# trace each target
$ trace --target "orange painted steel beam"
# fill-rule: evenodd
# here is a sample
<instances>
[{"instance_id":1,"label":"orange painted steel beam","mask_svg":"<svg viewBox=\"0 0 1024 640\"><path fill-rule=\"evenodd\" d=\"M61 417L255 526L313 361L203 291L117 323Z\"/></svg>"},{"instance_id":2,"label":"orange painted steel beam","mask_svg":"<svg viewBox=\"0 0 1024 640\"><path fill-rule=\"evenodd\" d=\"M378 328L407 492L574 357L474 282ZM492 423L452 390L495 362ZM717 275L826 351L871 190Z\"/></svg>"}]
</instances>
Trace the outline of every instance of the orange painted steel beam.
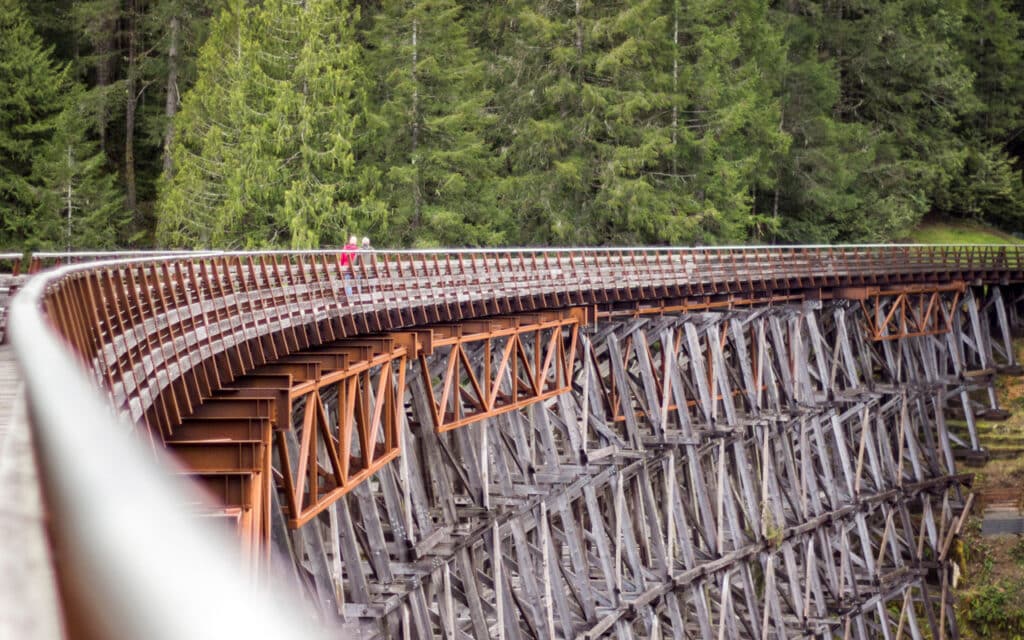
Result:
<instances>
[{"instance_id":1,"label":"orange painted steel beam","mask_svg":"<svg viewBox=\"0 0 1024 640\"><path fill-rule=\"evenodd\" d=\"M945 285L929 287L907 287L895 289L865 288L859 291L849 290L845 292L850 299L859 300L864 316L868 336L874 341L890 341L908 337L946 334L953 330L953 317L961 295L966 289L965 283L959 281Z\"/></svg>"},{"instance_id":2,"label":"orange painted steel beam","mask_svg":"<svg viewBox=\"0 0 1024 640\"><path fill-rule=\"evenodd\" d=\"M336 355L352 354L354 361L341 368L323 371L319 378L298 383L289 392L289 407L305 406L301 418L291 426L298 443L297 451L291 452L284 429L275 433L276 474L283 494L290 528L300 527L375 473L400 454L399 424L405 387L405 373L408 356L405 346L389 338L374 346L372 355L365 352L371 346L362 341L343 341L337 344ZM334 416L327 415L323 396L329 391L335 393ZM317 356L316 351L298 357ZM367 359L356 360L361 355Z\"/></svg>"},{"instance_id":3,"label":"orange painted steel beam","mask_svg":"<svg viewBox=\"0 0 1024 640\"><path fill-rule=\"evenodd\" d=\"M164 444L182 465L186 472L210 497L212 503L199 508L200 515L227 520L233 524L242 548L244 564L253 576L267 569L270 556L270 518L272 482L271 470L271 447L275 400L231 394L207 404L201 414L183 421ZM259 390L244 389L237 393L249 394Z\"/></svg>"},{"instance_id":4,"label":"orange painted steel beam","mask_svg":"<svg viewBox=\"0 0 1024 640\"><path fill-rule=\"evenodd\" d=\"M579 325L588 317L584 309L569 309L474 321L461 324L431 328L422 341L430 346L419 353L420 368L429 379L428 354L444 358L445 365L439 380L428 385L430 407L435 430L443 433L571 391L571 371L575 356ZM569 335L569 346L565 344L566 331Z\"/></svg>"},{"instance_id":5,"label":"orange painted steel beam","mask_svg":"<svg viewBox=\"0 0 1024 640\"><path fill-rule=\"evenodd\" d=\"M242 544L246 564L254 575L269 565L271 491L279 490L292 528L301 527L400 454L399 423L409 348L417 349L415 335L393 334L336 342L324 347L283 357L280 361L254 370L204 399L166 435L165 444L218 506L205 509L203 515L231 520ZM324 393L337 393L329 417L323 399ZM293 423L293 408L305 407Z\"/></svg>"}]
</instances>

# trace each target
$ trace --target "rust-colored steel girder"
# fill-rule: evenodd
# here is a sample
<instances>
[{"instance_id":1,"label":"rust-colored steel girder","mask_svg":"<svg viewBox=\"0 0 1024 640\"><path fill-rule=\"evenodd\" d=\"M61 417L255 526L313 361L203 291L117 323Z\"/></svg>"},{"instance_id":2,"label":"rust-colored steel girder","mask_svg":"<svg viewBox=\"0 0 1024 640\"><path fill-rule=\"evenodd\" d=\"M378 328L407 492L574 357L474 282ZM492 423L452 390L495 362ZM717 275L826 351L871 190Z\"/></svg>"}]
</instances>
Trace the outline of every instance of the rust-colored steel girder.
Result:
<instances>
[{"instance_id":1,"label":"rust-colored steel girder","mask_svg":"<svg viewBox=\"0 0 1024 640\"><path fill-rule=\"evenodd\" d=\"M254 574L267 569L269 561L270 514L272 501L271 450L276 410L275 400L243 388L225 390L223 394L200 405L194 414L183 421L165 441L166 448L180 461L188 476L198 483L211 498L211 504L198 507L199 514L231 521L241 542L243 563Z\"/></svg>"},{"instance_id":2,"label":"rust-colored steel girder","mask_svg":"<svg viewBox=\"0 0 1024 640\"><path fill-rule=\"evenodd\" d=\"M425 372L437 369L429 403L435 431L448 431L569 392L579 326L589 319L585 309L577 308L427 327L416 331L342 340L290 355L256 369L203 398L164 440L222 508L218 515L233 518L253 564L265 553L271 525L267 518L275 485L280 492L289 527L300 528L400 454L399 426L404 410L406 363L411 356Z\"/></svg>"},{"instance_id":3,"label":"rust-colored steel girder","mask_svg":"<svg viewBox=\"0 0 1024 640\"><path fill-rule=\"evenodd\" d=\"M400 454L398 426L403 409L407 355L415 339L398 341L392 335L370 340L349 340L340 342L329 350L299 354L296 358L308 359L322 365L319 378L294 383L289 393L289 409L293 416L290 430L280 430L275 433L274 471L283 492L290 528L302 526ZM332 363L333 356L341 356Z\"/></svg>"},{"instance_id":4,"label":"rust-colored steel girder","mask_svg":"<svg viewBox=\"0 0 1024 640\"><path fill-rule=\"evenodd\" d=\"M946 334L953 330L953 317L961 296L966 289L966 285L962 280L941 285L916 286L893 288L870 287L856 288L845 288L837 292L837 296L859 301L864 314L865 325L870 339L874 341L891 341L903 338Z\"/></svg>"},{"instance_id":5,"label":"rust-colored steel girder","mask_svg":"<svg viewBox=\"0 0 1024 640\"><path fill-rule=\"evenodd\" d=\"M430 405L435 431L445 432L547 399L569 391L579 326L585 324L587 315L584 309L575 308L490 319L433 327L422 336L426 348L419 353L419 363L424 373L432 371L427 359L431 355L435 363L443 363L443 368L429 378L437 381L428 387Z\"/></svg>"},{"instance_id":6,"label":"rust-colored steel girder","mask_svg":"<svg viewBox=\"0 0 1024 640\"><path fill-rule=\"evenodd\" d=\"M408 355L419 348L414 332L344 340L282 358L277 362L257 368L206 398L167 436L165 443L221 507L214 515L234 518L250 566L259 566L269 552L271 491L280 490L288 526L295 528L302 526L400 454L398 431Z\"/></svg>"}]
</instances>

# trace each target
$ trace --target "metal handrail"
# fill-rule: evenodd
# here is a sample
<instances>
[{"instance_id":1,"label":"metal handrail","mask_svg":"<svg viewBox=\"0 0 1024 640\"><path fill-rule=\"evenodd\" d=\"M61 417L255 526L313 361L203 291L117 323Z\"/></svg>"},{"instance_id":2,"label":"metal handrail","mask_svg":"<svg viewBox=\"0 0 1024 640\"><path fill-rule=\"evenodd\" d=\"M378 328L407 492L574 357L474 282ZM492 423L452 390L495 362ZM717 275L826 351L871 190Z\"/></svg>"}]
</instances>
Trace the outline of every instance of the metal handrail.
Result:
<instances>
[{"instance_id":1,"label":"metal handrail","mask_svg":"<svg viewBox=\"0 0 1024 640\"><path fill-rule=\"evenodd\" d=\"M84 268L76 265L51 271L31 279L11 304L11 341L24 379L35 447L47 506L58 526L52 527L65 606L78 615L66 625L70 635L131 640L142 638L162 640L238 637L273 639L319 637L319 633L300 604L239 572L238 552L222 530L189 515L186 506L203 500L172 479L172 466L143 448L129 419L117 414L82 369L73 365L77 358L70 352L65 338L45 316L42 305L54 285Z\"/></svg>"}]
</instances>

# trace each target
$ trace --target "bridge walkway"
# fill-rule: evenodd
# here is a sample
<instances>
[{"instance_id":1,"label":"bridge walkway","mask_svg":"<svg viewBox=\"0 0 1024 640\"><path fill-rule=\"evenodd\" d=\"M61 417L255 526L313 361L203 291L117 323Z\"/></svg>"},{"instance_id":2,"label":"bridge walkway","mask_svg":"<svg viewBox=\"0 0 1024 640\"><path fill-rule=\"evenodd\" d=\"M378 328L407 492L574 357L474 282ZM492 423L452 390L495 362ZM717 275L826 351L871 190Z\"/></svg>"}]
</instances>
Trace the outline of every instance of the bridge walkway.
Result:
<instances>
[{"instance_id":1,"label":"bridge walkway","mask_svg":"<svg viewBox=\"0 0 1024 640\"><path fill-rule=\"evenodd\" d=\"M0 638L64 638L61 612L49 542L46 533L46 521L29 425L24 402L23 386L12 348L7 345L0 345L0 577Z\"/></svg>"}]
</instances>

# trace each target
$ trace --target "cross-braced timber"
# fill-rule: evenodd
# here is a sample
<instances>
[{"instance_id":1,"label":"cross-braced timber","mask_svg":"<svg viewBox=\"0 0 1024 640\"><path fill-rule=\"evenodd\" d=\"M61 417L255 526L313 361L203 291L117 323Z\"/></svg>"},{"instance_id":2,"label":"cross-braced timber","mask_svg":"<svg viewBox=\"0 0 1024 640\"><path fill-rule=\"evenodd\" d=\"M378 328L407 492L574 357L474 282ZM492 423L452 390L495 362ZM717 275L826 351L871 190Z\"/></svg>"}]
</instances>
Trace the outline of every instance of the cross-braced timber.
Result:
<instances>
[{"instance_id":1,"label":"cross-braced timber","mask_svg":"<svg viewBox=\"0 0 1024 640\"><path fill-rule=\"evenodd\" d=\"M421 370L413 368L402 458L337 506L337 515L311 522L301 535L320 539L321 557L295 555L299 568L318 560L341 593L319 592L320 601L365 636L468 637L719 637L857 636L957 637L949 596L949 547L961 524L965 497L941 418L943 382L910 386L863 334L859 307L832 302L819 309L809 305L607 322L580 340L583 354L572 379L577 391L449 433L436 433ZM925 337L905 338L897 343L907 359L930 357Z\"/></svg>"}]
</instances>

